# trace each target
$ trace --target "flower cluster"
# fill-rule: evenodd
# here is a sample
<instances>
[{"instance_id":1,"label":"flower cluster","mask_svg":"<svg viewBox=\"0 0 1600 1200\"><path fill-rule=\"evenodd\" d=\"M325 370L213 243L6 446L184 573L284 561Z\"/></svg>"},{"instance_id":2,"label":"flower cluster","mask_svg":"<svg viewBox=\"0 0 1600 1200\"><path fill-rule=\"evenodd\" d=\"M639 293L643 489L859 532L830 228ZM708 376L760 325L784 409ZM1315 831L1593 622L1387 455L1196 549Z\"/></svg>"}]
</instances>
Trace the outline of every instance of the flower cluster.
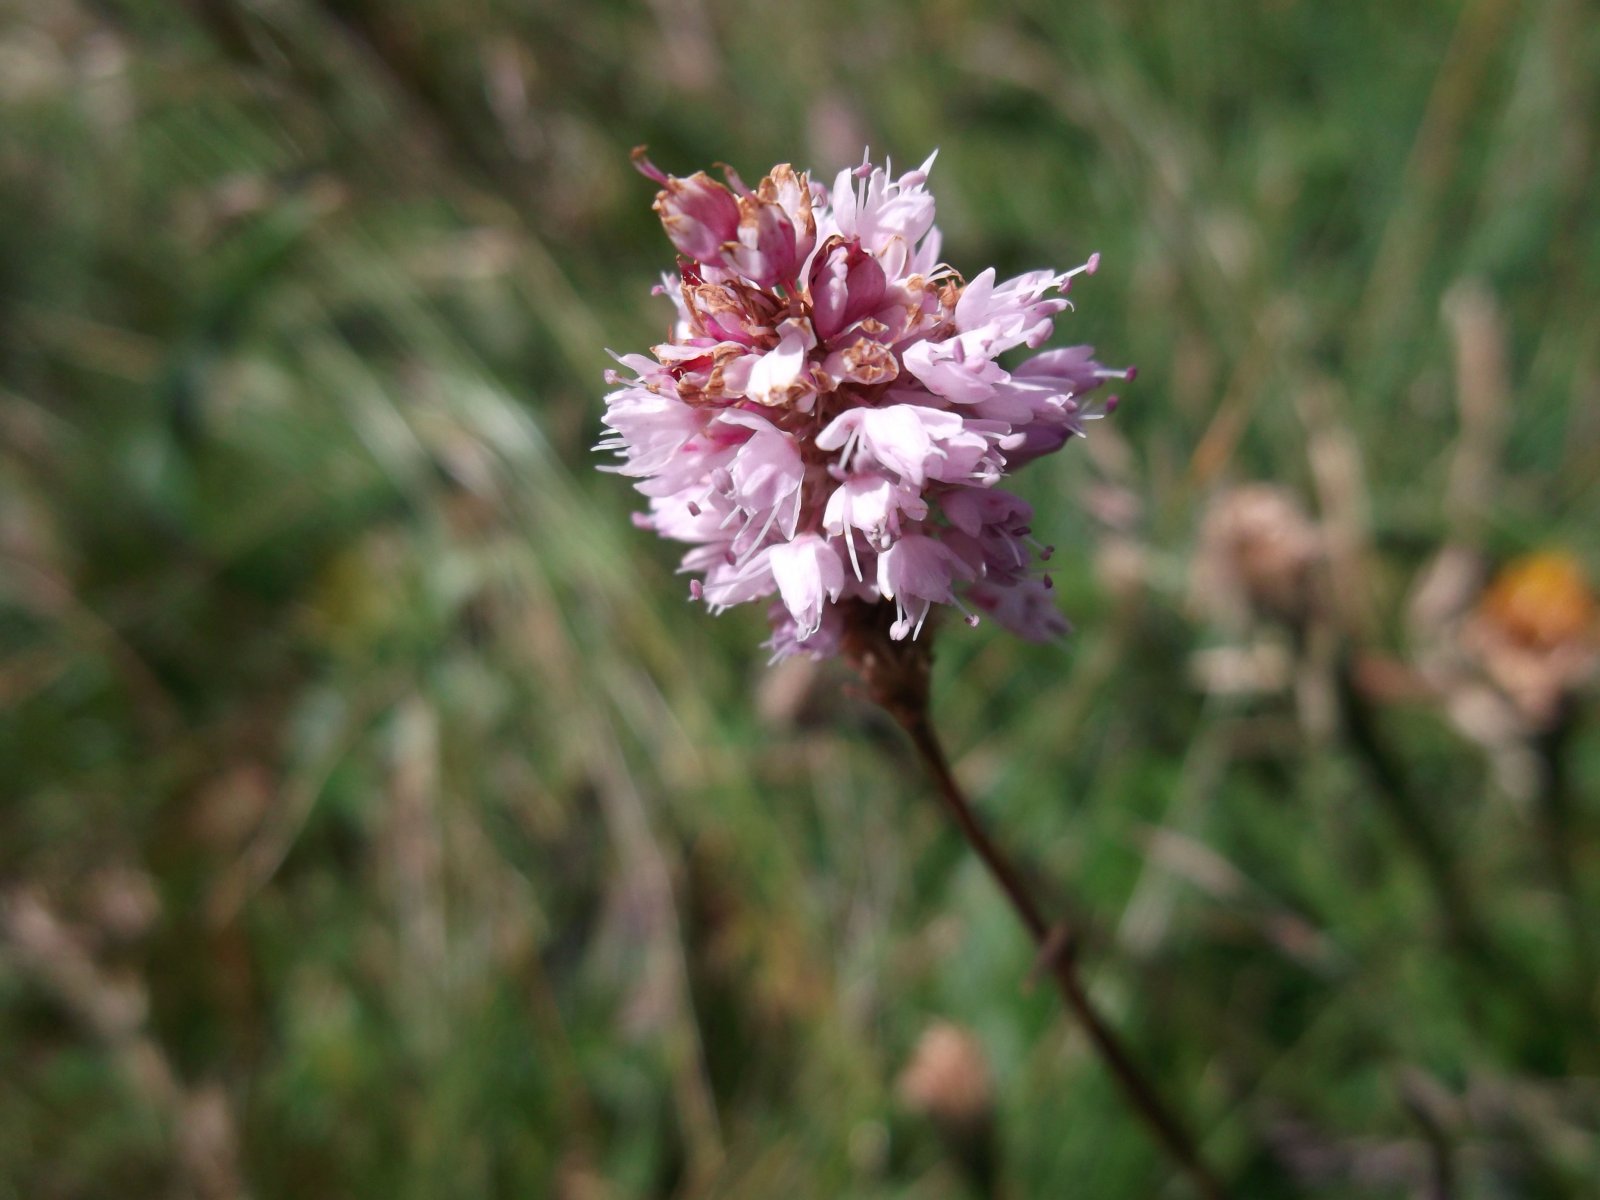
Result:
<instances>
[{"instance_id":1,"label":"flower cluster","mask_svg":"<svg viewBox=\"0 0 1600 1200\"><path fill-rule=\"evenodd\" d=\"M893 638L916 637L934 603L954 605L975 625L978 609L1024 637L1045 641L1068 628L1049 598L1050 579L1033 565L1050 554L1030 536L1031 506L998 486L1006 472L1058 448L1116 402L1088 396L1108 379L1132 379L1133 371L1102 368L1086 346L1044 351L1007 370L997 357L1021 345L1036 350L1051 334L1072 277L1095 271L1098 257L1064 274L1037 270L1000 283L992 268L966 282L939 258L941 240L925 180L934 159L899 177L867 165L840 173L831 190L782 164L751 189L726 167L727 187L704 174L670 177L636 151L639 170L661 185L654 207L680 256L676 275L664 276L661 289L678 307L672 335L652 353L616 357L629 374L609 371L605 441L650 504L637 523L690 546L682 570L698 575L689 590L715 610L777 594L771 610L774 655L838 650L841 600L894 602Z\"/></svg>"}]
</instances>

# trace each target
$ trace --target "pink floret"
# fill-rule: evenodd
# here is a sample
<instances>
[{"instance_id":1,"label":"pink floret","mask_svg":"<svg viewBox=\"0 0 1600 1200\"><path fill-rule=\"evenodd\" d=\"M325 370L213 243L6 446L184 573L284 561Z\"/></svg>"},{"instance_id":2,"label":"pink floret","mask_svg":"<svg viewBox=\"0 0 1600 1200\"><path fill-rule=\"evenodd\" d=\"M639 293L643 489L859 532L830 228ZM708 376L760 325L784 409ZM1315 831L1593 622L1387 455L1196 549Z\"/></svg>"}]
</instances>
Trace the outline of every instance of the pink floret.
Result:
<instances>
[{"instance_id":1,"label":"pink floret","mask_svg":"<svg viewBox=\"0 0 1600 1200\"><path fill-rule=\"evenodd\" d=\"M1039 565L1050 553L1031 536L1032 509L996 484L1025 462L1058 449L1112 406L1093 394L1109 379L1132 382L1133 371L1104 368L1086 346L1047 350L1006 367L998 358L1020 348L1036 350L1050 338L1074 276L1095 273L1099 256L1068 272L1035 271L1001 281L991 268L966 281L941 260L934 201L925 184L934 159L899 177L869 164L839 173L830 189L782 164L751 189L727 169L728 186L700 172L682 179L659 170L640 151L638 169L661 186L654 206L681 259L657 290L672 297L677 313L670 340L646 354L620 355L606 402L606 448L651 504L636 522L689 546L681 568L692 575L690 597L714 610L769 597L773 657L838 652L843 601L894 604L893 638L917 637L935 604L956 606L975 625L983 613L1024 638L1047 641L1068 631Z\"/></svg>"}]
</instances>

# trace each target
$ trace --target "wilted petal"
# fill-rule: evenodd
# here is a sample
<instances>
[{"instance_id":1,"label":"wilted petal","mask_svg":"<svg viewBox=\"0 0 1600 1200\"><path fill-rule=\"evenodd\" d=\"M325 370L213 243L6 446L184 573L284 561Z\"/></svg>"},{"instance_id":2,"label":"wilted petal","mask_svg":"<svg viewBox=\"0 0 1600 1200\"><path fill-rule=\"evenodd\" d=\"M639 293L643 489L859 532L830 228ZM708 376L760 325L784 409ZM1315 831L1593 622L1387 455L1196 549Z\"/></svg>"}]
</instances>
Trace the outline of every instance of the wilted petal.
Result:
<instances>
[{"instance_id":1,"label":"wilted petal","mask_svg":"<svg viewBox=\"0 0 1600 1200\"><path fill-rule=\"evenodd\" d=\"M766 202L754 195L741 197L738 202L739 218L736 239L727 245L725 258L729 265L741 275L763 288L792 280L797 268L795 231L788 216L779 204Z\"/></svg>"},{"instance_id":2,"label":"wilted petal","mask_svg":"<svg viewBox=\"0 0 1600 1200\"><path fill-rule=\"evenodd\" d=\"M778 205L787 216L795 237L794 255L796 263L803 263L810 255L816 243L816 225L811 187L807 176L796 173L789 164L778 164L762 181L756 192L764 202Z\"/></svg>"},{"instance_id":3,"label":"wilted petal","mask_svg":"<svg viewBox=\"0 0 1600 1200\"><path fill-rule=\"evenodd\" d=\"M680 252L695 260L712 265L721 265L723 245L736 236L740 217L738 202L728 189L701 171L687 178L668 177L654 204L668 237Z\"/></svg>"},{"instance_id":4,"label":"wilted petal","mask_svg":"<svg viewBox=\"0 0 1600 1200\"><path fill-rule=\"evenodd\" d=\"M891 348L864 335L844 347L831 352L823 362L822 371L836 383L854 383L867 386L891 382L897 377L899 369L896 358Z\"/></svg>"},{"instance_id":5,"label":"wilted petal","mask_svg":"<svg viewBox=\"0 0 1600 1200\"><path fill-rule=\"evenodd\" d=\"M781 326L778 345L759 358L751 370L744 395L756 403L769 406L797 405L801 397L813 390L807 370L807 353L815 344L815 339L806 323L800 320L788 320Z\"/></svg>"}]
</instances>

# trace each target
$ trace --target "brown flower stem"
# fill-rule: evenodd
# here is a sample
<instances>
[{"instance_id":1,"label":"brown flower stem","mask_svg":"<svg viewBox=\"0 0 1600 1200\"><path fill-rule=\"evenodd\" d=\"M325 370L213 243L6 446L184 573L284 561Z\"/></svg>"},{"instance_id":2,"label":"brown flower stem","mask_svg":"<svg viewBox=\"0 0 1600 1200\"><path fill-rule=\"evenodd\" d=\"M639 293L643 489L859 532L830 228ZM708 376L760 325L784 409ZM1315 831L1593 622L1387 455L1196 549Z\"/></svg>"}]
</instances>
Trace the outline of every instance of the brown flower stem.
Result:
<instances>
[{"instance_id":1,"label":"brown flower stem","mask_svg":"<svg viewBox=\"0 0 1600 1200\"><path fill-rule=\"evenodd\" d=\"M931 639L896 641L889 636L887 622L893 611L888 604L853 602L845 606L844 654L860 674L871 696L908 734L933 779L944 806L1000 888L1039 948L1038 967L1049 970L1065 1003L1084 1028L1095 1051L1142 1122L1204 1200L1226 1200L1227 1191L1202 1157L1193 1138L1153 1085L1090 998L1076 970L1070 926L1050 926L1018 868L985 831L953 775L929 717L929 683L931 671Z\"/></svg>"},{"instance_id":2,"label":"brown flower stem","mask_svg":"<svg viewBox=\"0 0 1600 1200\"><path fill-rule=\"evenodd\" d=\"M955 779L926 713L891 712L912 740L934 780L942 802L971 847L977 853L1040 949L1040 966L1049 970L1065 1003L1084 1028L1096 1052L1152 1135L1188 1178L1199 1195L1210 1200L1221 1200L1227 1192L1201 1157L1192 1137L1150 1082L1114 1030L1095 1007L1079 977L1071 951L1071 938L1050 926L1014 864L984 830Z\"/></svg>"}]
</instances>

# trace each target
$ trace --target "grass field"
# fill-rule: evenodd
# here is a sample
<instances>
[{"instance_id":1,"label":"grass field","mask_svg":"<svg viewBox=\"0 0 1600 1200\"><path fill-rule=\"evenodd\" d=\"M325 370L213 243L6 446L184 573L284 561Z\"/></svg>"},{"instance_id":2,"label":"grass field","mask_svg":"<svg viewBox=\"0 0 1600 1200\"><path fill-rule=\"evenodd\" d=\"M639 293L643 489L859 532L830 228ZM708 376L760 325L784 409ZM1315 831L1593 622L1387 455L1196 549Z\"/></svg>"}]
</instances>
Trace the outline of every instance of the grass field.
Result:
<instances>
[{"instance_id":1,"label":"grass field","mask_svg":"<svg viewBox=\"0 0 1600 1200\"><path fill-rule=\"evenodd\" d=\"M1090 989L1241 1198L1600 1196L1600 735L1593 703L1600 509L1600 22L1581 0L1051 3L455 0L0 0L0 1197L1064 1198L1188 1196L1049 989L1027 987L1033 947L939 810L908 747L835 665L766 667L760 605L713 618L686 600L674 549L632 526L626 481L594 471L607 349L644 350L669 318L649 287L672 260L629 148L680 174L724 160L754 179L779 160L830 174L871 152L909 166L934 149L945 257L967 275L1103 259L1057 334L1140 369L1114 418L1022 477L1076 634L1047 649L953 622L939 631L934 708L961 780L1056 910L1076 918Z\"/></svg>"}]
</instances>

